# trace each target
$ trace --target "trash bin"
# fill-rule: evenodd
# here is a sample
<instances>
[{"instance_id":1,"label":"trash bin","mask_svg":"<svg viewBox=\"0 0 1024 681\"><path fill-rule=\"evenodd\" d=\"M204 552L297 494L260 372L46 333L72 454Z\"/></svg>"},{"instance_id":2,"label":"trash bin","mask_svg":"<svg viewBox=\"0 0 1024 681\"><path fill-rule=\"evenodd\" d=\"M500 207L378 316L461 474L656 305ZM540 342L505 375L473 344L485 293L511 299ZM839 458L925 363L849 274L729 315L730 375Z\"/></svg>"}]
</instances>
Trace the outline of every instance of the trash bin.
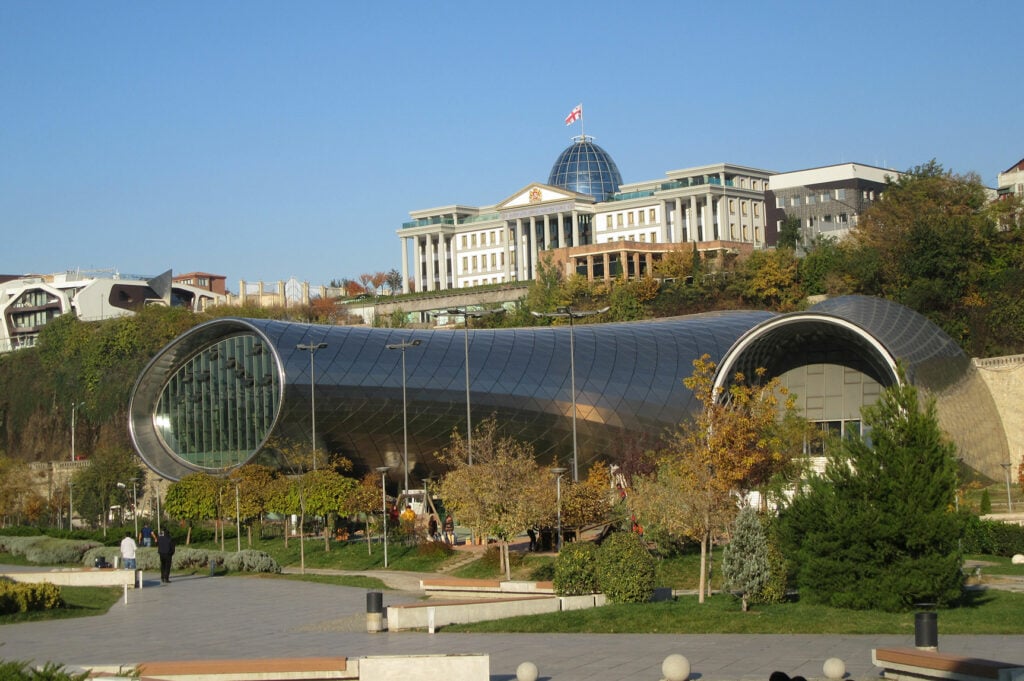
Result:
<instances>
[{"instance_id":1,"label":"trash bin","mask_svg":"<svg viewBox=\"0 0 1024 681\"><path fill-rule=\"evenodd\" d=\"M383 631L383 605L382 592L371 591L366 593L366 627L368 633L377 633Z\"/></svg>"},{"instance_id":2,"label":"trash bin","mask_svg":"<svg viewBox=\"0 0 1024 681\"><path fill-rule=\"evenodd\" d=\"M938 646L937 635L937 612L919 612L915 614L915 647L919 649L930 650L937 650Z\"/></svg>"}]
</instances>

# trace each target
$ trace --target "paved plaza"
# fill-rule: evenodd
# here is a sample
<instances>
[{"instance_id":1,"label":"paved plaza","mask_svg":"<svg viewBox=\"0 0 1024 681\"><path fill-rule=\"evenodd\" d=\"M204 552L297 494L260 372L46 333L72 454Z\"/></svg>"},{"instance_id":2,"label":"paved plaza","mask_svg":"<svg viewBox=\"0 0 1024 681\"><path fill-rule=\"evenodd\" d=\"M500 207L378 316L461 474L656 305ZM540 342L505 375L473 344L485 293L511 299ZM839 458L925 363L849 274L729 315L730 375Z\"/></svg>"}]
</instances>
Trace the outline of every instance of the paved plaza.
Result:
<instances>
[{"instance_id":1,"label":"paved plaza","mask_svg":"<svg viewBox=\"0 0 1024 681\"><path fill-rule=\"evenodd\" d=\"M258 658L473 653L488 653L492 681L512 681L519 663L530 660L538 666L540 678L555 681L660 680L662 659L675 652L689 658L694 678L704 681L766 679L775 670L821 679L823 662L831 656L843 659L850 679L865 679L881 672L870 663L872 647L913 646L913 636L586 634L480 634L405 632L368 634L365 630L366 591L362 589L256 577L181 576L162 586L156 573L147 575L144 590L131 591L103 616L0 626L0 659L60 662L70 667L119 664L132 665L142 661L241 658ZM1014 662L1024 662L1024 636L942 636L940 614L940 651ZM415 590L384 591L384 605L417 602L423 595ZM387 582L400 587L416 584L417 575L394 574Z\"/></svg>"}]
</instances>

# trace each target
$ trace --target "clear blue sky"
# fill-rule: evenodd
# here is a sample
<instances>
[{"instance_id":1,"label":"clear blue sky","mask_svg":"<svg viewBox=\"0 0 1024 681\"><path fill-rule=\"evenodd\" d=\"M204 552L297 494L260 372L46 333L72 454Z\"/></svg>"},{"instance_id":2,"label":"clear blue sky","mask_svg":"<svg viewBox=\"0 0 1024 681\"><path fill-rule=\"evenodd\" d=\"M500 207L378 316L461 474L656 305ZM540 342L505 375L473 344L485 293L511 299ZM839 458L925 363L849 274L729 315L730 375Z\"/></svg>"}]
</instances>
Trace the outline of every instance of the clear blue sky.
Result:
<instances>
[{"instance_id":1,"label":"clear blue sky","mask_svg":"<svg viewBox=\"0 0 1024 681\"><path fill-rule=\"evenodd\" d=\"M546 181L550 166L578 129L564 126L563 117L580 101L585 107L585 130L614 157L626 182L660 178L669 170L720 161L780 171L851 161L902 169L934 159L956 172L977 172L988 185L1023 156L1020 36L1024 4L1012 2L603 2L62 2L2 0L0 9L0 274L115 267L126 273L209 271L226 275L231 291L245 281L297 278L315 283L400 267L398 228L412 210L452 204L491 205L533 181Z\"/></svg>"}]
</instances>

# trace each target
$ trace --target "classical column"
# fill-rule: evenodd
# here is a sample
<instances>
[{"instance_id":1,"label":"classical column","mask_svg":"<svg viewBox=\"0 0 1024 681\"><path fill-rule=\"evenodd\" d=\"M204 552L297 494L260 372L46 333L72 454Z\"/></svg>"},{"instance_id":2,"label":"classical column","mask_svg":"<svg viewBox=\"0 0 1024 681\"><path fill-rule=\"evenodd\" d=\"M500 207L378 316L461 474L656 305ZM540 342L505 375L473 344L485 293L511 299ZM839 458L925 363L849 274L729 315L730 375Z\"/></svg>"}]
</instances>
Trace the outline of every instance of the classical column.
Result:
<instances>
[{"instance_id":1,"label":"classical column","mask_svg":"<svg viewBox=\"0 0 1024 681\"><path fill-rule=\"evenodd\" d=\"M536 217L531 215L529 225L530 259L528 267L528 278L532 280L536 278L538 259L538 250L537 227Z\"/></svg>"},{"instance_id":2,"label":"classical column","mask_svg":"<svg viewBox=\"0 0 1024 681\"><path fill-rule=\"evenodd\" d=\"M502 243L504 256L504 281L507 282L511 281L511 265L512 259L511 244L513 244L514 236L509 234L509 227L507 221L502 227L502 232L503 238Z\"/></svg>"},{"instance_id":3,"label":"classical column","mask_svg":"<svg viewBox=\"0 0 1024 681\"><path fill-rule=\"evenodd\" d=\"M689 200L688 225L688 233L689 241L699 242L701 239L697 205L697 199L696 195L691 195Z\"/></svg>"},{"instance_id":4,"label":"classical column","mask_svg":"<svg viewBox=\"0 0 1024 681\"><path fill-rule=\"evenodd\" d=\"M660 204L661 219L660 228L660 235L659 240L663 243L669 243L673 241L672 236L672 232L668 223L668 204L667 200L662 200Z\"/></svg>"},{"instance_id":5,"label":"classical column","mask_svg":"<svg viewBox=\"0 0 1024 681\"><path fill-rule=\"evenodd\" d=\"M572 246L575 247L580 245L579 215L574 209L571 214L572 226Z\"/></svg>"},{"instance_id":6,"label":"classical column","mask_svg":"<svg viewBox=\"0 0 1024 681\"><path fill-rule=\"evenodd\" d=\"M621 250L619 253L619 257L620 273L624 280L628 280L629 276L629 256L625 250Z\"/></svg>"},{"instance_id":7,"label":"classical column","mask_svg":"<svg viewBox=\"0 0 1024 681\"><path fill-rule=\"evenodd\" d=\"M642 278L641 276L640 261L641 254L638 251L633 253L634 274L634 278L638 280Z\"/></svg>"},{"instance_id":8,"label":"classical column","mask_svg":"<svg viewBox=\"0 0 1024 681\"><path fill-rule=\"evenodd\" d=\"M603 282L610 282L610 255L607 251L603 255L603 265L604 269L603 276Z\"/></svg>"},{"instance_id":9,"label":"classical column","mask_svg":"<svg viewBox=\"0 0 1024 681\"><path fill-rule=\"evenodd\" d=\"M550 214L544 214L544 236L545 234L544 245L545 249L550 251L553 247L552 231L550 221Z\"/></svg>"},{"instance_id":10,"label":"classical column","mask_svg":"<svg viewBox=\"0 0 1024 681\"><path fill-rule=\"evenodd\" d=\"M714 222L715 223L714 197L709 191L705 196L705 209L704 234L705 240L715 240Z\"/></svg>"},{"instance_id":11,"label":"classical column","mask_svg":"<svg viewBox=\"0 0 1024 681\"><path fill-rule=\"evenodd\" d=\"M401 263L402 269L402 293L410 293L408 270L408 237L401 237L400 240L402 247Z\"/></svg>"},{"instance_id":12,"label":"classical column","mask_svg":"<svg viewBox=\"0 0 1024 681\"><path fill-rule=\"evenodd\" d=\"M645 271L647 274L647 276L653 276L654 272L653 265L653 255L651 252L647 252L644 257L645 257Z\"/></svg>"},{"instance_id":13,"label":"classical column","mask_svg":"<svg viewBox=\"0 0 1024 681\"><path fill-rule=\"evenodd\" d=\"M435 272L434 257L434 238L432 234L428 234L426 246L426 286L425 290L430 291L435 290L434 276Z\"/></svg>"},{"instance_id":14,"label":"classical column","mask_svg":"<svg viewBox=\"0 0 1024 681\"><path fill-rule=\"evenodd\" d=\"M674 205L674 212L675 218L673 239L671 240L675 243L681 243L686 241L685 214L682 202L682 197L676 197Z\"/></svg>"},{"instance_id":15,"label":"classical column","mask_svg":"<svg viewBox=\"0 0 1024 681\"><path fill-rule=\"evenodd\" d=\"M594 257L592 254L588 254L586 258L587 278L589 282L594 282Z\"/></svg>"},{"instance_id":16,"label":"classical column","mask_svg":"<svg viewBox=\"0 0 1024 681\"><path fill-rule=\"evenodd\" d=\"M443 232L439 236L439 268L440 280L439 289L444 290L449 289L448 282L448 268L447 264L448 252L448 243Z\"/></svg>"}]
</instances>

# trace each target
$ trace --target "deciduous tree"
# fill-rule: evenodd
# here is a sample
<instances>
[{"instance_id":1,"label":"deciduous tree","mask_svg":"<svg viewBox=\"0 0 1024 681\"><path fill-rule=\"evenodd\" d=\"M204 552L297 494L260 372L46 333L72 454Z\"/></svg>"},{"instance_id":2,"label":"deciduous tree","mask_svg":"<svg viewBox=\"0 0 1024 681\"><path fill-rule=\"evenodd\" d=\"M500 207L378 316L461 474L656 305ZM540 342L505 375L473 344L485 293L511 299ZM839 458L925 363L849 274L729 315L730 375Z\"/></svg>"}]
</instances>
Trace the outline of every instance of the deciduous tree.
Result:
<instances>
[{"instance_id":1,"label":"deciduous tree","mask_svg":"<svg viewBox=\"0 0 1024 681\"><path fill-rule=\"evenodd\" d=\"M500 541L503 568L507 578L511 578L507 544L533 524L545 522L555 514L555 485L550 474L538 465L531 445L500 434L496 417L492 416L476 426L473 433L473 465L469 465L466 446L458 431L453 432L450 446L437 455L440 460L452 468L441 480L440 492L447 508L465 525L471 527L476 537L494 536Z\"/></svg>"},{"instance_id":2,"label":"deciduous tree","mask_svg":"<svg viewBox=\"0 0 1024 681\"><path fill-rule=\"evenodd\" d=\"M794 402L777 378L761 384L764 372L760 369L752 382L737 372L726 390L714 386L715 363L705 355L693 361L694 373L683 381L702 406L695 418L680 424L661 452L656 476L635 480L636 492L628 497L634 512L648 523L654 522L670 532L701 542L700 601L704 599L707 583L707 553L713 537L730 523L737 510L734 497L766 483L799 451L800 444L791 438L792 431L779 423L793 419Z\"/></svg>"},{"instance_id":3,"label":"deciduous tree","mask_svg":"<svg viewBox=\"0 0 1024 681\"><path fill-rule=\"evenodd\" d=\"M220 481L206 473L195 473L187 476L169 486L164 500L164 510L170 517L185 520L188 525L186 544L190 543L192 527L197 522L217 517L217 506Z\"/></svg>"}]
</instances>

